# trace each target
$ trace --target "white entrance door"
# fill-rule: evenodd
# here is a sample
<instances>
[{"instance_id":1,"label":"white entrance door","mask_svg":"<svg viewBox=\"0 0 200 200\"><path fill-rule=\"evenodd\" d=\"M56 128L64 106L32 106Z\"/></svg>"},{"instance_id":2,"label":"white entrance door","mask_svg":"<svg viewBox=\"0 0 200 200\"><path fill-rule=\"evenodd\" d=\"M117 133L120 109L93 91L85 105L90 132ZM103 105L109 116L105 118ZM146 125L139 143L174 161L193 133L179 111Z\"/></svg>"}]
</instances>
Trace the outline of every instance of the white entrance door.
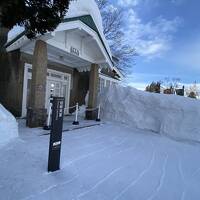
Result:
<instances>
[{"instance_id":1,"label":"white entrance door","mask_svg":"<svg viewBox=\"0 0 200 200\"><path fill-rule=\"evenodd\" d=\"M46 90L46 107L49 112L49 103L51 102L49 102L51 95L57 97L65 97L65 109L64 113L67 114L69 113L69 101L68 103L69 95L69 87L68 83L60 81L51 80L50 78L47 79Z\"/></svg>"},{"instance_id":2,"label":"white entrance door","mask_svg":"<svg viewBox=\"0 0 200 200\"><path fill-rule=\"evenodd\" d=\"M47 74L46 93L45 107L48 111L49 109L49 102L51 94L54 96L59 97L65 97L65 112L63 113L68 114L69 112L69 105L70 93L70 89L71 75L66 73L59 72L54 70L49 70L49 68ZM29 105L30 90L30 86L32 77L32 66L29 64L25 64L24 77L23 97L22 108L22 117L26 117L27 108Z\"/></svg>"}]
</instances>

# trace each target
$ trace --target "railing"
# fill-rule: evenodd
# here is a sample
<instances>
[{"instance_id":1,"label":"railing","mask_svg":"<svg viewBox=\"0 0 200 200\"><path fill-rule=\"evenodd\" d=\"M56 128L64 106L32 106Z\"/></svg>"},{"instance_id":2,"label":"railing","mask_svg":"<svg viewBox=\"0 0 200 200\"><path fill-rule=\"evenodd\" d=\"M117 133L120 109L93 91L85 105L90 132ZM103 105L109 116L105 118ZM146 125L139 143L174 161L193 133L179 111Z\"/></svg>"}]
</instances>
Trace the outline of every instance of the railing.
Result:
<instances>
[{"instance_id":1,"label":"railing","mask_svg":"<svg viewBox=\"0 0 200 200\"><path fill-rule=\"evenodd\" d=\"M72 109L75 108L75 118L72 124L75 125L79 125L78 117L80 113L79 112L79 105L77 102L76 105L69 107L68 108L68 109ZM50 130L51 122L51 115L52 111L51 107L52 107L51 103L49 103L49 108L47 120L46 125L44 127L45 130ZM93 111L97 110L97 116L96 121L99 121L97 122L101 121L100 118L101 107L99 103L99 106L95 108L86 108L84 111L84 112L89 111Z\"/></svg>"},{"instance_id":2,"label":"railing","mask_svg":"<svg viewBox=\"0 0 200 200\"><path fill-rule=\"evenodd\" d=\"M68 108L72 109L70 108L75 108L76 107L75 114L75 119L73 123L73 125L79 125L78 117L79 113L79 105L77 102L76 106L73 106ZM96 121L102 121L100 119L100 115L101 107L99 103L99 106L95 108L86 108L84 112L89 111L93 111L97 110L97 116Z\"/></svg>"}]
</instances>

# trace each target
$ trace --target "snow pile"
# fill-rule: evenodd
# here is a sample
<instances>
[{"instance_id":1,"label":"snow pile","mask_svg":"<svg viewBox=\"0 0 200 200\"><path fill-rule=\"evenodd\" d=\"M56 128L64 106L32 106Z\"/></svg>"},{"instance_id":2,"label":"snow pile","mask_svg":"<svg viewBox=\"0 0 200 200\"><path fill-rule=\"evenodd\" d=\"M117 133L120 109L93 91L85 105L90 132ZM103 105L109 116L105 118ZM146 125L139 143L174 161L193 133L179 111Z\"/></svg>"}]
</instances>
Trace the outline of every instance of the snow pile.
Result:
<instances>
[{"instance_id":1,"label":"snow pile","mask_svg":"<svg viewBox=\"0 0 200 200\"><path fill-rule=\"evenodd\" d=\"M180 140L185 140L196 141L200 142L200 101L198 100L183 97L179 96L171 95L158 94L140 91L131 87L113 86L108 89L105 89L100 96L100 101L102 109L102 118L105 119L122 123L141 129L148 130L165 135L167 135L175 139Z\"/></svg>"},{"instance_id":2,"label":"snow pile","mask_svg":"<svg viewBox=\"0 0 200 200\"><path fill-rule=\"evenodd\" d=\"M18 125L14 116L10 113L0 104L0 147L7 144L9 141L18 136Z\"/></svg>"},{"instance_id":3,"label":"snow pile","mask_svg":"<svg viewBox=\"0 0 200 200\"><path fill-rule=\"evenodd\" d=\"M72 1L69 6L69 9L66 15L66 18L76 17L86 15L91 15L95 22L100 32L103 33L103 31L102 18L98 7L95 1L96 0L75 0L77 1Z\"/></svg>"}]
</instances>

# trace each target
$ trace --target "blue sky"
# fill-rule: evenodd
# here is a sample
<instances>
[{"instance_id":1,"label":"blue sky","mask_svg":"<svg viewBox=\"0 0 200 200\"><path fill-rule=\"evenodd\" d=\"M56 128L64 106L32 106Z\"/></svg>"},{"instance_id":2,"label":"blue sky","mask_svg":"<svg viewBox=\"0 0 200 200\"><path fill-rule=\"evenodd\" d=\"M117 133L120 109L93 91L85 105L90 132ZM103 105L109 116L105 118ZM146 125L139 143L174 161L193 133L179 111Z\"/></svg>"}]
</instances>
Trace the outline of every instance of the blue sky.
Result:
<instances>
[{"instance_id":1,"label":"blue sky","mask_svg":"<svg viewBox=\"0 0 200 200\"><path fill-rule=\"evenodd\" d=\"M126 10L126 14L124 24L124 31L128 42L135 47L140 56L134 59L136 64L132 67L132 75L129 75L127 82L132 85L138 88L142 88L147 84L153 81L157 81L162 80L166 77L172 78L176 77L180 78L182 83L187 84L200 81L200 22L199 24L200 14L199 10L200 6L200 1L196 0L111 0L112 7L121 7Z\"/></svg>"},{"instance_id":2,"label":"blue sky","mask_svg":"<svg viewBox=\"0 0 200 200\"><path fill-rule=\"evenodd\" d=\"M138 57L134 58L134 63L131 71L132 73L126 79L127 84L143 89L148 84L153 81L157 81L162 80L166 77L173 78L180 78L183 84L189 84L195 81L200 82L200 25L199 21L200 17L200 0L109 0L111 8L122 8L126 11L123 30L125 34L125 40L135 48L139 55ZM15 29L14 33L22 31L19 27Z\"/></svg>"}]
</instances>

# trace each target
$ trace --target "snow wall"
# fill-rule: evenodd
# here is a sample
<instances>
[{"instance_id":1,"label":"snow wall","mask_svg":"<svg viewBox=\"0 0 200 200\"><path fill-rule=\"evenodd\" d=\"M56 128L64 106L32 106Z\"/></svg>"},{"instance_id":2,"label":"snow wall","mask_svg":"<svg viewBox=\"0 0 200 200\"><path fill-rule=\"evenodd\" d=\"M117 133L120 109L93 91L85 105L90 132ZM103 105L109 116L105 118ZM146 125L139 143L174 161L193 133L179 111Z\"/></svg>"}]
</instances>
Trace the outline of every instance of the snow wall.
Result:
<instances>
[{"instance_id":1,"label":"snow wall","mask_svg":"<svg viewBox=\"0 0 200 200\"><path fill-rule=\"evenodd\" d=\"M200 101L195 99L190 99L190 98L172 95L158 94L140 91L132 87L114 86L104 90L100 95L100 100L102 111L102 118L105 120L113 121L126 124L130 126L135 127L140 129L149 130L161 134L166 135L178 140L185 140L196 141L200 142Z\"/></svg>"},{"instance_id":2,"label":"snow wall","mask_svg":"<svg viewBox=\"0 0 200 200\"><path fill-rule=\"evenodd\" d=\"M0 148L5 145L13 139L17 137L18 135L18 125L14 116L9 112L0 104Z\"/></svg>"}]
</instances>

